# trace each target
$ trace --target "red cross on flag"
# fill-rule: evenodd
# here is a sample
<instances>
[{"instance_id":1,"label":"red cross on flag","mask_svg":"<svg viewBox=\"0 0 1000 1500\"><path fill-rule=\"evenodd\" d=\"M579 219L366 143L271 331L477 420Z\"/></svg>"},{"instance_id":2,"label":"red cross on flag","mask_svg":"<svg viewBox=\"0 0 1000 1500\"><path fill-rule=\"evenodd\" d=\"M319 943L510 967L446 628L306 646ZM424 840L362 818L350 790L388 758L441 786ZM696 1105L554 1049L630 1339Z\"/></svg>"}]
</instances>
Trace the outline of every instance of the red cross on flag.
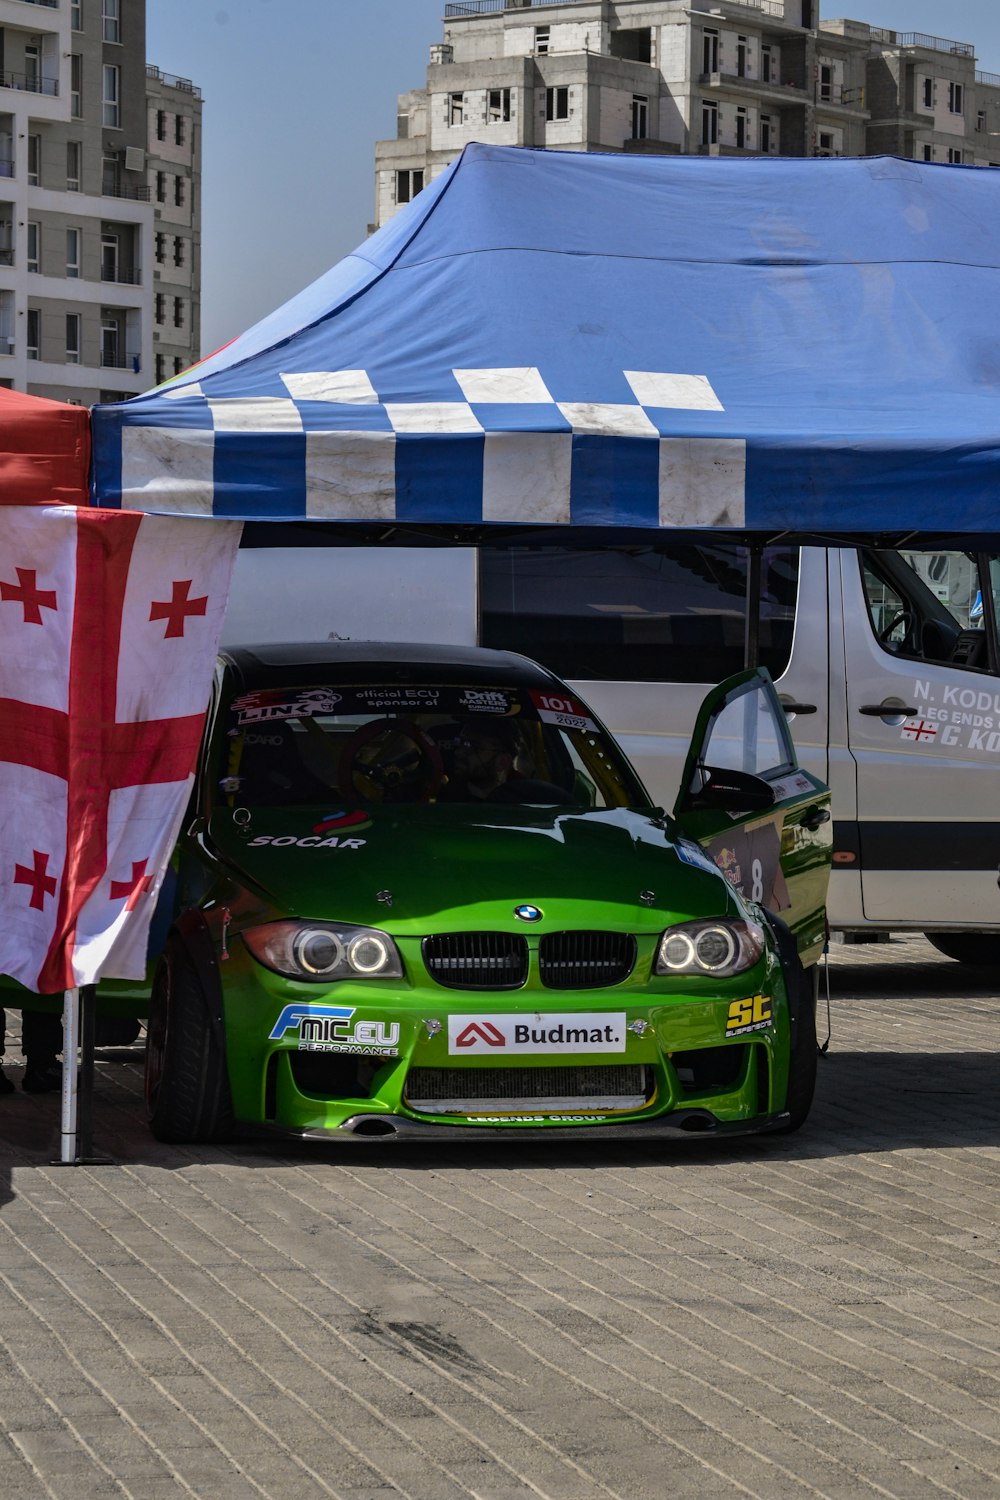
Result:
<instances>
[{"instance_id":1,"label":"red cross on flag","mask_svg":"<svg viewBox=\"0 0 1000 1500\"><path fill-rule=\"evenodd\" d=\"M45 994L107 978L142 978L150 919L187 803L240 529L240 524L67 507L0 506L0 971Z\"/></svg>"}]
</instances>

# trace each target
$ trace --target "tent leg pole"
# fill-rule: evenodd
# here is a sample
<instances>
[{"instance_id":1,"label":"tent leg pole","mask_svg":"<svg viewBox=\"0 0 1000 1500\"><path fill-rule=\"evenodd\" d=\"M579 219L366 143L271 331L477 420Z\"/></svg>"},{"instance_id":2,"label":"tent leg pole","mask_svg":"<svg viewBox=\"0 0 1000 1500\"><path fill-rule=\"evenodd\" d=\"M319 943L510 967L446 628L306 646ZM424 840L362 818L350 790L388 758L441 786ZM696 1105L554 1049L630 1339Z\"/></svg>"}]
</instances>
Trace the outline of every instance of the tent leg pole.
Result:
<instances>
[{"instance_id":1,"label":"tent leg pole","mask_svg":"<svg viewBox=\"0 0 1000 1500\"><path fill-rule=\"evenodd\" d=\"M84 1160L93 1157L93 1101L96 989L93 985L81 986L79 991L80 1001L80 1068L78 1090L78 1127L77 1160Z\"/></svg>"},{"instance_id":2,"label":"tent leg pole","mask_svg":"<svg viewBox=\"0 0 1000 1500\"><path fill-rule=\"evenodd\" d=\"M63 1014L63 1050L60 1161L65 1164L74 1162L76 1155L78 1046L79 1024L79 992L77 988L65 990Z\"/></svg>"},{"instance_id":3,"label":"tent leg pole","mask_svg":"<svg viewBox=\"0 0 1000 1500\"><path fill-rule=\"evenodd\" d=\"M744 669L756 668L759 664L761 587L762 587L762 558L763 548L759 542L751 541L748 546L748 559L746 593Z\"/></svg>"}]
</instances>

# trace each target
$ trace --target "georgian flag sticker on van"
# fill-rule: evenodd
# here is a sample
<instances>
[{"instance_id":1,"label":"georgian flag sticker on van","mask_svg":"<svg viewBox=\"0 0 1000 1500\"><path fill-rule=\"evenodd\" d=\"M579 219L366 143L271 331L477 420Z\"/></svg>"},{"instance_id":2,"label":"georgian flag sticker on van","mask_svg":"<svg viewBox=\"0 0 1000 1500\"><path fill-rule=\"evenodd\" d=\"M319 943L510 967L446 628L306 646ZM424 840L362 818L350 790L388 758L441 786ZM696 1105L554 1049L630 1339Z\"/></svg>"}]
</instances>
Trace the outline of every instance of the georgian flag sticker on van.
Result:
<instances>
[{"instance_id":1,"label":"georgian flag sticker on van","mask_svg":"<svg viewBox=\"0 0 1000 1500\"><path fill-rule=\"evenodd\" d=\"M626 1013L573 1013L559 1012L510 1015L453 1015L448 1017L448 1054L457 1056L484 1055L499 1056L512 1053L529 1054L624 1053L626 1046Z\"/></svg>"}]
</instances>

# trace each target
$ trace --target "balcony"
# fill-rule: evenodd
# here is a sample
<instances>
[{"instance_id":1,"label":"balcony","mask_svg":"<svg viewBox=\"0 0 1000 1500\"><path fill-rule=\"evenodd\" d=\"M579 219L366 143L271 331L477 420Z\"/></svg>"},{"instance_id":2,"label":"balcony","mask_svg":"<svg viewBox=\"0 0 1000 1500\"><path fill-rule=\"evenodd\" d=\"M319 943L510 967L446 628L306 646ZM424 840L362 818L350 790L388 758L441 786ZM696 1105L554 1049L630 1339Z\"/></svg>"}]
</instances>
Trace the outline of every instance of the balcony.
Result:
<instances>
[{"instance_id":1,"label":"balcony","mask_svg":"<svg viewBox=\"0 0 1000 1500\"><path fill-rule=\"evenodd\" d=\"M703 88L745 91L761 100L766 100L777 105L800 104L804 105L810 101L810 91L798 84L752 78L737 74L716 72L700 74L698 81Z\"/></svg>"},{"instance_id":2,"label":"balcony","mask_svg":"<svg viewBox=\"0 0 1000 1500\"><path fill-rule=\"evenodd\" d=\"M0 248L0 267L13 267L15 263L15 257L13 248Z\"/></svg>"},{"instance_id":3,"label":"balcony","mask_svg":"<svg viewBox=\"0 0 1000 1500\"><path fill-rule=\"evenodd\" d=\"M161 82L165 85L190 94L197 99L202 97L201 89L193 84L192 80L163 72L157 65L147 64L145 70L147 78L153 79Z\"/></svg>"},{"instance_id":4,"label":"balcony","mask_svg":"<svg viewBox=\"0 0 1000 1500\"><path fill-rule=\"evenodd\" d=\"M15 174L15 165L13 159L7 158L0 158L0 177L4 177L13 178Z\"/></svg>"},{"instance_id":5,"label":"balcony","mask_svg":"<svg viewBox=\"0 0 1000 1500\"><path fill-rule=\"evenodd\" d=\"M921 33L909 33L899 32L886 28L870 27L870 39L881 45L888 47L908 48L912 47L941 52L975 59L975 45Z\"/></svg>"},{"instance_id":6,"label":"balcony","mask_svg":"<svg viewBox=\"0 0 1000 1500\"><path fill-rule=\"evenodd\" d=\"M102 282L123 285L142 286L142 274L141 269L107 266L102 268L101 278Z\"/></svg>"},{"instance_id":7,"label":"balcony","mask_svg":"<svg viewBox=\"0 0 1000 1500\"><path fill-rule=\"evenodd\" d=\"M1000 87L1000 74L976 70L975 75L975 79L976 83L994 87Z\"/></svg>"},{"instance_id":8,"label":"balcony","mask_svg":"<svg viewBox=\"0 0 1000 1500\"><path fill-rule=\"evenodd\" d=\"M864 101L864 90L860 87L845 87L841 85L819 83L816 87L816 103L819 108L841 109L860 114L866 113Z\"/></svg>"},{"instance_id":9,"label":"balcony","mask_svg":"<svg viewBox=\"0 0 1000 1500\"><path fill-rule=\"evenodd\" d=\"M0 87L19 91L46 95L52 97L58 97L58 80L18 72L2 71L0 75Z\"/></svg>"},{"instance_id":10,"label":"balcony","mask_svg":"<svg viewBox=\"0 0 1000 1500\"><path fill-rule=\"evenodd\" d=\"M141 372L141 358L139 354L121 354L117 351L104 349L100 353L100 364L102 368L111 368L131 371L137 374Z\"/></svg>"},{"instance_id":11,"label":"balcony","mask_svg":"<svg viewBox=\"0 0 1000 1500\"><path fill-rule=\"evenodd\" d=\"M137 185L105 182L102 186L101 195L120 199L149 202L151 198L151 189L147 184Z\"/></svg>"}]
</instances>

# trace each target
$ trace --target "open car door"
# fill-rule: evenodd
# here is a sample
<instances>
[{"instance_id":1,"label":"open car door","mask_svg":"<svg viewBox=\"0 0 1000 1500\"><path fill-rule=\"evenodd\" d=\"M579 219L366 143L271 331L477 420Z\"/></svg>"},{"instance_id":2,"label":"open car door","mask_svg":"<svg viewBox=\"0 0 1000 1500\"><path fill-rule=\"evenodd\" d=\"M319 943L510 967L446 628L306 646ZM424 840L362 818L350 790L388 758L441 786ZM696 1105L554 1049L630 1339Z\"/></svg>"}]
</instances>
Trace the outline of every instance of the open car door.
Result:
<instances>
[{"instance_id":1,"label":"open car door","mask_svg":"<svg viewBox=\"0 0 1000 1500\"><path fill-rule=\"evenodd\" d=\"M799 766L783 709L766 668L759 668L731 676L708 693L699 712L673 815L681 833L697 841L744 897L753 900L788 924L794 935L804 966L817 962L826 938L825 906L832 852L832 830L829 787Z\"/></svg>"}]
</instances>

